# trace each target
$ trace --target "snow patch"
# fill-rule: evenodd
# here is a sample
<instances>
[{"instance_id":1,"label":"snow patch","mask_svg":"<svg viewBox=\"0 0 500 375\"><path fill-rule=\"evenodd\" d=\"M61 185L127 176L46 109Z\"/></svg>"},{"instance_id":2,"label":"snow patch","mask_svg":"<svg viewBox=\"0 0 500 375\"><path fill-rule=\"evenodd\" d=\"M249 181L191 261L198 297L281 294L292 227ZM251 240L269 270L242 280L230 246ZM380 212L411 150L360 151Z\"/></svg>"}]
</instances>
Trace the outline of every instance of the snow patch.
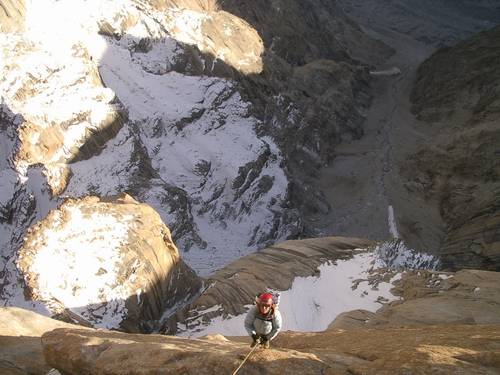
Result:
<instances>
[{"instance_id":1,"label":"snow patch","mask_svg":"<svg viewBox=\"0 0 500 375\"><path fill-rule=\"evenodd\" d=\"M66 207L64 211L54 218L53 229L43 231L43 239L38 241L38 248L29 267L29 273L36 276L38 298L46 303L49 307L60 304L85 317L94 321L88 310L92 310L93 314L101 315L102 319L95 322L97 327L116 328L126 314L125 301L130 295L125 282L116 278L123 258L119 248L126 241L132 216L122 216L119 221L113 215L102 213L85 214L75 207ZM61 218L64 213L65 219Z\"/></svg>"},{"instance_id":2,"label":"snow patch","mask_svg":"<svg viewBox=\"0 0 500 375\"><path fill-rule=\"evenodd\" d=\"M399 233L397 229L397 224L396 224L394 212L393 207L394 206L390 205L388 207L388 215L389 231L393 238L398 239L400 238Z\"/></svg>"},{"instance_id":3,"label":"snow patch","mask_svg":"<svg viewBox=\"0 0 500 375\"><path fill-rule=\"evenodd\" d=\"M440 267L440 262L438 258L430 254L415 251L415 250L408 248L402 240L397 239L395 240L385 242L377 246L374 251L375 257L375 265L378 267L383 267L399 269L426 269L435 270Z\"/></svg>"}]
</instances>

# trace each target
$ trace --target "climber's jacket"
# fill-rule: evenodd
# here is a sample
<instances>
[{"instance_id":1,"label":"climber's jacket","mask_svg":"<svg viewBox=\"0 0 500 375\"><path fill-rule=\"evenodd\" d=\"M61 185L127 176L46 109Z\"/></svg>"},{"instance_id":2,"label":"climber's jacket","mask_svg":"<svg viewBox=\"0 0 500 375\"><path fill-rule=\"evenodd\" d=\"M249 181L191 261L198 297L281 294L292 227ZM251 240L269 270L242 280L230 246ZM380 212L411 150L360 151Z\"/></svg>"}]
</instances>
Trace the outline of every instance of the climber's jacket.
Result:
<instances>
[{"instance_id":1,"label":"climber's jacket","mask_svg":"<svg viewBox=\"0 0 500 375\"><path fill-rule=\"evenodd\" d=\"M268 340L272 340L278 334L281 329L282 323L282 318L280 313L274 305L271 309L265 316L260 313L257 305L253 305L250 309L247 314L245 320L245 328L250 336L256 334L260 336L266 336Z\"/></svg>"}]
</instances>

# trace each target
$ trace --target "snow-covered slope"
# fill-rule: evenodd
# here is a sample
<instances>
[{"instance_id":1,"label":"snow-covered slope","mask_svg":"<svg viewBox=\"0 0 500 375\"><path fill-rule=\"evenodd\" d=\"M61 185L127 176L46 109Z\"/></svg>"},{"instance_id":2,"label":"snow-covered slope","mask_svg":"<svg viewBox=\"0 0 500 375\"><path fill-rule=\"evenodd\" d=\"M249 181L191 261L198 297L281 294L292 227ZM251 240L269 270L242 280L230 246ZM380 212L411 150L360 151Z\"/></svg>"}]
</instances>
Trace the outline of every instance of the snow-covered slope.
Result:
<instances>
[{"instance_id":1,"label":"snow-covered slope","mask_svg":"<svg viewBox=\"0 0 500 375\"><path fill-rule=\"evenodd\" d=\"M16 214L15 197L30 184L28 170L37 164L48 182L47 197L53 208L60 197L78 197L94 193L103 196L126 191L156 208L171 229L185 258L200 274L206 274L273 239L283 239L296 232L296 214L286 214L288 183L279 149L270 138L257 136L255 129L261 122L251 115L249 103L243 100L233 81L203 74L222 64L245 73L257 73L263 68L260 56L264 48L257 32L244 21L225 12L208 12L170 7L161 12L142 1L104 2L46 0L26 2L25 33L2 34L0 68L1 72L2 122L1 135L2 151L0 207L3 213L2 253L8 258L14 248L13 231L21 233L27 228L13 227L7 218ZM39 218L38 208L32 204L27 216ZM241 40L247 40L243 49Z\"/></svg>"}]
</instances>

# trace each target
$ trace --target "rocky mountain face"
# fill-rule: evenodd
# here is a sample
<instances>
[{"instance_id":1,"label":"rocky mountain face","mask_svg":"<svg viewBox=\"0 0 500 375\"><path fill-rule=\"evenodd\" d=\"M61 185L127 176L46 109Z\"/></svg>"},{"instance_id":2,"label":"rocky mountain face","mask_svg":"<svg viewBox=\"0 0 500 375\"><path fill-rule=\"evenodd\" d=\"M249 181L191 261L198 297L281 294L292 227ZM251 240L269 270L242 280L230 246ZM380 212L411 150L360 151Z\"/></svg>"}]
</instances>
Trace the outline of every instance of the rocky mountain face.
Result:
<instances>
[{"instance_id":1,"label":"rocky mountain face","mask_svg":"<svg viewBox=\"0 0 500 375\"><path fill-rule=\"evenodd\" d=\"M340 313L363 306L374 312L384 304L398 298L390 289L396 287L402 271L406 269L435 269L440 265L435 258L417 253L408 249L400 242L389 242L381 244L362 239L342 237L325 237L313 239L286 241L241 258L218 271L205 281L205 288L202 293L163 322L162 332L192 337L199 337L207 334L244 335L242 319L260 291L272 291L281 312L285 317L284 330L303 331L322 331Z\"/></svg>"},{"instance_id":2,"label":"rocky mountain face","mask_svg":"<svg viewBox=\"0 0 500 375\"><path fill-rule=\"evenodd\" d=\"M5 345L0 352L0 364L7 374L46 373L51 366L66 374L169 373L207 373L235 371L249 350L249 338L220 334L238 314L244 314L253 299L253 291L270 285L282 292L278 306L288 327L309 325L308 321L321 319L321 311L326 310L330 300L344 313L325 321L330 325L316 332L285 328L272 343L270 350L257 350L248 360L241 371L245 373L330 373L334 374L363 373L401 373L411 371L454 373L495 374L498 368L498 329L500 322L500 285L498 272L466 270L457 273L422 270L424 264L430 269L429 260L394 243L373 247L373 242L353 238L331 237L327 238L285 242L243 258L221 270L207 281L207 289L181 314L177 313L177 327L190 326L195 329L207 324L214 325L218 333L196 339L159 335L130 334L72 326L15 307L0 308L0 342ZM374 309L345 311L356 298L365 304L376 297ZM316 312L311 318L304 308L309 303ZM388 285L395 299L383 298ZM343 299L342 285L344 281L348 299ZM329 266L337 278L328 279ZM238 330L243 331L242 321L237 321ZM311 280L313 287L302 283ZM314 293L322 288L325 293Z\"/></svg>"},{"instance_id":3,"label":"rocky mountain face","mask_svg":"<svg viewBox=\"0 0 500 375\"><path fill-rule=\"evenodd\" d=\"M308 373L313 374L384 373L431 372L481 374L496 374L500 365L498 356L499 298L500 294L498 272L467 270L456 273L421 271L404 271L392 291L402 298L386 304L376 312L361 310L347 312L338 316L328 329L322 332L281 332L273 342L270 350L257 350L247 361L241 371L250 374ZM3 350L3 357L13 365L5 373L17 374L12 367L19 364L21 370L29 369L34 372L52 367L69 374L116 374L140 371L149 375L160 371L211 374L215 372L231 372L237 368L249 350L249 337L206 336L196 340L162 335L134 335L102 330L82 329L48 319L20 309L0 308L0 316L9 318L9 324L0 325L1 340L7 344L8 351ZM348 244L348 239L331 239L339 246ZM313 248L325 252L326 246L317 247L310 242L309 255ZM300 242L295 242L296 250L301 249ZM30 355L29 368L24 361ZM285 315L285 319L292 319L291 315ZM25 324L28 320L36 325ZM82 350L90 346L93 350Z\"/></svg>"},{"instance_id":4,"label":"rocky mountain face","mask_svg":"<svg viewBox=\"0 0 500 375\"><path fill-rule=\"evenodd\" d=\"M43 0L22 4L3 0L1 9L17 9L6 16L26 24L23 30L9 28L1 40L1 135L2 149L0 210L2 223L2 251L8 258L19 246L24 232L66 197L105 196L126 192L155 208L170 228L184 258L202 276L258 248L311 231L302 224L301 213L329 209L311 179L331 155L338 140L360 137L363 112L370 102L367 66L359 62L383 58L391 49L365 35L336 5L315 1L305 4L250 2L244 4L195 1L96 3ZM48 183L41 192L35 178Z\"/></svg>"},{"instance_id":5,"label":"rocky mountain face","mask_svg":"<svg viewBox=\"0 0 500 375\"><path fill-rule=\"evenodd\" d=\"M500 58L500 27L483 32L451 48L438 51L419 68L417 79L411 97L413 104L412 110L419 120L419 131L427 133L429 141L408 158L404 174L407 181L407 188L426 201L434 201L446 226L439 252L444 267L455 270L463 268L500 269L500 162L498 155L500 142L500 128L498 119L500 115L500 77L495 65Z\"/></svg>"},{"instance_id":6,"label":"rocky mountain face","mask_svg":"<svg viewBox=\"0 0 500 375\"><path fill-rule=\"evenodd\" d=\"M368 276L371 290L382 290L384 280L390 280L395 287L390 291L401 298L392 302L382 302L383 307L375 312L356 310L339 315L326 331L320 332L282 332L273 342L272 349L256 351L248 360L241 371L245 373L319 373L346 374L354 372L367 373L401 373L411 371L454 373L495 374L498 370L499 287L498 272L467 270L455 274L423 270L407 271L411 264L419 265L418 259L409 259L403 268L374 269ZM17 308L0 308L0 317L8 316L11 324L0 326L0 342L5 342L7 350L2 351L1 363L9 374L27 374L28 369L35 372L53 367L64 373L74 374L89 373L123 373L139 371L146 373L207 373L235 371L249 350L249 337L225 337L219 334L195 339L158 335L134 335L102 330L84 329L65 325ZM258 284L272 280L284 270L286 276L277 282L289 285L285 272L295 269L304 275L313 274L318 280L325 270L315 266L330 258L340 263L366 250L367 241L345 238L327 238L314 240L291 241L247 257L220 271L220 275L194 305L221 304L227 312L238 305L238 297L247 302L252 299L243 292L245 284L254 280ZM329 283L330 293L323 297L342 304L337 283ZM396 255L385 251L382 258L396 266ZM279 306L287 321L295 318L285 310L285 296ZM362 280L352 279L351 299ZM295 301L295 309L307 301L300 299ZM325 301L315 300L320 310ZM28 320L37 323L34 327L24 323ZM363 298L370 298L368 294L362 294ZM29 355L30 361L24 359Z\"/></svg>"},{"instance_id":7,"label":"rocky mountain face","mask_svg":"<svg viewBox=\"0 0 500 375\"><path fill-rule=\"evenodd\" d=\"M446 273L431 271L420 270L404 272L400 280L396 281L392 292L402 298L385 305L375 312L371 312L364 310L349 311L339 315L328 328L335 329L348 329L407 326L459 324L499 324L499 306L498 283L500 276L497 272L470 270L463 270L456 273Z\"/></svg>"},{"instance_id":8,"label":"rocky mountain face","mask_svg":"<svg viewBox=\"0 0 500 375\"><path fill-rule=\"evenodd\" d=\"M336 237L327 237L317 239L286 241L241 258L218 271L205 280L206 289L190 303L185 306L165 321L161 331L168 333L176 333L180 331L194 331L201 330L214 318L240 315L246 312L249 305L253 304L256 293L269 289L273 290L282 291L290 289L294 281L298 277L319 276L318 267L326 262L332 262L343 259L350 259L357 250L376 245L371 241L360 239Z\"/></svg>"},{"instance_id":9,"label":"rocky mountain face","mask_svg":"<svg viewBox=\"0 0 500 375\"><path fill-rule=\"evenodd\" d=\"M153 209L145 204L140 204L127 195L114 199L100 199L96 197L88 197L79 200L69 199L29 230L15 261L18 269L13 267L4 279L6 283L15 279L17 269L24 280L25 287L24 294L29 300L36 301L54 316L64 320L90 326L120 329L132 332L142 332L152 330L165 310L184 303L201 289L201 282L196 275L181 259L178 251L171 238L170 232Z\"/></svg>"},{"instance_id":10,"label":"rocky mountain face","mask_svg":"<svg viewBox=\"0 0 500 375\"><path fill-rule=\"evenodd\" d=\"M496 73L487 68L497 65L497 35L480 34L464 44L459 42L482 30L490 29L500 23L500 10L495 2L462 0L437 2L339 0L343 10L363 27L363 31L395 48L395 54L371 71L374 99L363 124L364 136L360 139L338 144L333 162L323 169L318 180L332 209L324 218L311 217L324 227L321 233L341 233L347 236L366 237L383 240L391 236L402 238L410 247L443 256L443 266L452 271L467 267L495 270L497 266L498 232L497 205L498 188L495 182L498 178L495 150L498 143L495 98ZM437 52L443 45L448 48Z\"/></svg>"},{"instance_id":11,"label":"rocky mountain face","mask_svg":"<svg viewBox=\"0 0 500 375\"><path fill-rule=\"evenodd\" d=\"M393 267L376 267L368 274L369 288L380 294L385 280L393 285L391 292L400 297L393 301L380 301L382 308L377 311L356 310L340 314L327 329L318 332L282 331L272 343L271 349L254 351L240 372L251 374L269 374L294 373L322 374L431 372L481 374L496 374L500 364L498 355L500 347L498 341L500 318L499 309L500 293L498 272L467 270L456 273L419 270L409 271L409 259L404 271ZM11 374L26 374L29 368L35 373L41 373L52 367L66 374L180 373L230 373L238 367L249 350L250 338L217 334L194 339L161 335L127 334L105 330L85 329L54 321L17 308L0 308L0 317L9 319L10 324L0 324L0 340L9 349L1 351L0 362ZM243 291L243 286L253 279L257 284L265 274L270 281L284 269L286 275L279 281L289 285L285 271L296 269L304 275L315 274L316 288L321 288L319 278L324 277L325 269L314 266L321 259L336 259L338 265L363 251L368 242L350 238L330 238L304 241L289 241L281 244L284 254L276 247L260 252L245 260L248 267L243 269L245 262L239 261L220 272L225 278L219 278L194 305L207 307L219 303L227 311L234 311L238 304L238 297L246 303L252 301ZM336 304L342 304L338 283L329 283L329 293L314 301L320 311L327 299L334 299ZM307 320L307 316L293 315L286 309L286 297L283 293L279 307L286 322L295 319ZM350 298L354 298L358 288L365 280L353 278L349 280ZM308 301L299 298L295 303L295 313ZM285 263L272 261L273 256L280 256ZM228 275L237 269L239 262L239 274ZM231 296L231 285L238 287ZM363 293L362 298L372 298L368 293ZM267 272L262 271L255 265L261 265ZM28 354L32 358L26 362Z\"/></svg>"},{"instance_id":12,"label":"rocky mountain face","mask_svg":"<svg viewBox=\"0 0 500 375\"><path fill-rule=\"evenodd\" d=\"M45 373L52 366L64 373L206 373L234 371L248 351L248 337L223 337L243 335L242 319L257 292L270 288L281 295L279 307L285 317L284 329L269 351L257 351L243 371L247 373L405 373L411 369L421 373L498 373L499 280L496 273L472 270L453 273L434 270L478 267L498 271L499 238L498 97L498 28L435 54L418 70L411 97L413 114L405 112L415 67L434 47L451 44L498 21L491 1L421 2L397 1L240 1L190 0L110 1L0 0L0 301L7 306L20 306L79 325L78 329L9 307L0 307L0 370L10 374ZM410 251L400 239L381 244L358 238L334 237L278 243L283 239L345 231L380 239L399 236L397 223L404 239L415 248L434 251L441 259ZM176 337L134 335L93 329L89 326L137 332L163 332L195 337L214 332L218 335L196 340ZM395 42L395 50L372 38ZM198 277L213 273L204 283ZM345 12L363 25L361 29Z\"/></svg>"},{"instance_id":13,"label":"rocky mountain face","mask_svg":"<svg viewBox=\"0 0 500 375\"><path fill-rule=\"evenodd\" d=\"M383 43L367 36L357 25L347 18L337 2L325 2L312 0L299 2L263 1L225 1L220 4L221 8L238 16L250 23L262 37L265 48L263 72L259 76L253 75L238 78L245 96L252 102L256 116L264 120L258 132L271 135L282 151L287 173L290 179L290 203L298 208L301 218L313 214L323 215L331 209L316 181L320 170L333 159L335 146L341 142L359 138L363 135L362 125L366 110L371 101L369 67L390 55L393 51ZM318 228L303 220L301 232L302 236L311 236Z\"/></svg>"}]
</instances>

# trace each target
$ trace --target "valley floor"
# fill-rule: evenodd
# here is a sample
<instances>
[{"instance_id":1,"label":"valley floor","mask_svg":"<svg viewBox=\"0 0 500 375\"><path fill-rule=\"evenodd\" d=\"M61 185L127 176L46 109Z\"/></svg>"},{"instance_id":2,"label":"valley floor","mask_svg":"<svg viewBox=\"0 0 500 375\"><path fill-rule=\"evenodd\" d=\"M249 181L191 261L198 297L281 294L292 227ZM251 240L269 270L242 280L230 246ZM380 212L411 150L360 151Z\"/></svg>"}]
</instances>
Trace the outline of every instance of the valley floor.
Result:
<instances>
[{"instance_id":1,"label":"valley floor","mask_svg":"<svg viewBox=\"0 0 500 375\"><path fill-rule=\"evenodd\" d=\"M444 44L451 44L483 28L491 27L500 20L493 19L495 12L489 14L478 5L473 13L467 2L459 6L444 4L434 5L425 3L416 7L409 2L341 1L345 11L373 38L381 40L396 51L392 57L372 70L373 103L366 114L363 137L357 140L343 142L336 149L336 155L328 167L324 168L318 182L331 208L327 216L311 215L305 219L310 227L317 228L317 235L332 235L353 236L381 240L393 237L402 238L411 246L421 251L436 251L444 235L444 225L436 202L426 202L412 195L405 187L400 172L405 168L405 161L417 148L435 135L433 129L420 123L411 112L410 95L419 65ZM428 25L424 29L421 24Z\"/></svg>"}]
</instances>

